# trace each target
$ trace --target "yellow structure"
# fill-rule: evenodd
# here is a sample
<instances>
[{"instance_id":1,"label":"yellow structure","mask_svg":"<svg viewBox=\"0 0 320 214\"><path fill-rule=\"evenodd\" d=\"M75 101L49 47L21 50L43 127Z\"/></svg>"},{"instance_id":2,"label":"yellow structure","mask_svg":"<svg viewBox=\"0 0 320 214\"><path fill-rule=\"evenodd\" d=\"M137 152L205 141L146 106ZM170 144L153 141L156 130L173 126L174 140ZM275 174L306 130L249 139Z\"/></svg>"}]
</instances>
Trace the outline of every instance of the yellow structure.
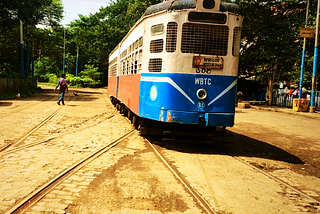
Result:
<instances>
[{"instance_id":1,"label":"yellow structure","mask_svg":"<svg viewBox=\"0 0 320 214\"><path fill-rule=\"evenodd\" d=\"M295 99L293 101L293 111L299 112L300 111L308 111L309 101L310 100L299 98Z\"/></svg>"}]
</instances>

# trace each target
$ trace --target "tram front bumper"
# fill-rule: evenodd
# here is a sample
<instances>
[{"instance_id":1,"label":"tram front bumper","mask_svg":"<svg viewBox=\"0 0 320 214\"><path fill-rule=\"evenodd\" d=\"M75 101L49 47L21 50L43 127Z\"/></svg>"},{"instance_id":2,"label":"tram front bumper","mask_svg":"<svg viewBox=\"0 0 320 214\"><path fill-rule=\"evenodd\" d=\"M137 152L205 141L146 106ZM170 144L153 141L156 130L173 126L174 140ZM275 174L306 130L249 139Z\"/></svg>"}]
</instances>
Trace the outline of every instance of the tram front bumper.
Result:
<instances>
[{"instance_id":1,"label":"tram front bumper","mask_svg":"<svg viewBox=\"0 0 320 214\"><path fill-rule=\"evenodd\" d=\"M234 113L215 113L193 112L180 111L170 110L163 110L162 108L160 116L160 121L164 122L168 122L184 124L202 125L209 126L215 126L232 127L234 124Z\"/></svg>"}]
</instances>

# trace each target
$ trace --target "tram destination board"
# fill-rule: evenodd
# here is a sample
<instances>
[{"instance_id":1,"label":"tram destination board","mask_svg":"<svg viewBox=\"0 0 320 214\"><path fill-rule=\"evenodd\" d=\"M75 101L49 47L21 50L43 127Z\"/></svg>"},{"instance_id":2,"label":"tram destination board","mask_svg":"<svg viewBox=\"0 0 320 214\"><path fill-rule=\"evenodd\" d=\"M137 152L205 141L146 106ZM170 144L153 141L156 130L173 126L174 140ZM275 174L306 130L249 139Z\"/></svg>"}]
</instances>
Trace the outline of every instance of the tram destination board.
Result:
<instances>
[{"instance_id":1,"label":"tram destination board","mask_svg":"<svg viewBox=\"0 0 320 214\"><path fill-rule=\"evenodd\" d=\"M215 56L214 57L198 56L193 56L193 68L200 68L217 69L222 69L223 67L223 58Z\"/></svg>"}]
</instances>

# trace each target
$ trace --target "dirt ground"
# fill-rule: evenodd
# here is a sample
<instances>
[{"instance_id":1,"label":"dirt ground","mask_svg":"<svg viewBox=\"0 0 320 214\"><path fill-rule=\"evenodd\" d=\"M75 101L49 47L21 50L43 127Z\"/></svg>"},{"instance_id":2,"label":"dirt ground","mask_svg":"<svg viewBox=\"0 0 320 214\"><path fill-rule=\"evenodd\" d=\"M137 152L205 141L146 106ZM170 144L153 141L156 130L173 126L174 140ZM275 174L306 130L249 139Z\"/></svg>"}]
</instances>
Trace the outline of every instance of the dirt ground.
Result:
<instances>
[{"instance_id":1,"label":"dirt ground","mask_svg":"<svg viewBox=\"0 0 320 214\"><path fill-rule=\"evenodd\" d=\"M227 129L228 136L225 142L195 143L154 140L170 161L188 181L205 199L217 213L320 213L320 203L304 197L293 190L245 164L248 163L292 186L315 200L320 200L320 117L311 118L299 115L252 109L236 109L235 126ZM203 210L173 175L160 161L146 143L145 139L136 133L126 141L120 144L103 156L96 165L101 165L92 179L81 191L71 195L67 204L63 206L62 211L49 208L49 205L38 212L33 211L28 213L156 213L203 213ZM0 101L0 116L1 128L0 147L9 142L14 142L28 127L32 127L44 118L46 113L52 112L57 108L56 101L58 95L51 92L51 87L44 87L46 90L39 94L26 99L7 101ZM71 100L60 114L58 118L67 118L64 123L60 120L54 120L44 128L47 134L66 132L63 127L74 128L81 127L85 123L94 123L99 120L100 115L112 112L113 108L103 93L96 93L99 89L79 89L79 97L72 97L72 91L67 95ZM67 141L62 149L67 155L69 150L76 154L76 158L81 158L81 154L87 153L87 146L92 149L104 144L116 136L116 132L130 127L130 122L119 115L117 120L121 122L106 125L102 122L92 130L86 130L86 135L82 135L76 132L65 137ZM8 165L9 157L4 161L0 160L0 169L5 169L4 164ZM4 116L16 111L27 112L14 116ZM14 177L5 177L3 172L0 180L9 179L14 183ZM38 158L46 159L46 153L42 147L43 155ZM50 142L54 145L61 143L64 140ZM9 191L16 191L13 186ZM60 201L58 197L51 200ZM88 133L93 135L90 140ZM27 105L29 110L23 110ZM107 135L110 130L112 135ZM94 143L95 147L91 148Z\"/></svg>"}]
</instances>

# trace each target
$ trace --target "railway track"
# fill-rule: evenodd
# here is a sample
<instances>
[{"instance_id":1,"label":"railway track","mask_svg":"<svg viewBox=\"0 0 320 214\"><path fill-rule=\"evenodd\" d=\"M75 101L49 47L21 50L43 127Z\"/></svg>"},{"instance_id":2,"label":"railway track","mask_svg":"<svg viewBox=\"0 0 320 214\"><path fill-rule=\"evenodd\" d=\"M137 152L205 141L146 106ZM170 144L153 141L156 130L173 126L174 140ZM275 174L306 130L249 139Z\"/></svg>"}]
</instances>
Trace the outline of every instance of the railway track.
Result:
<instances>
[{"instance_id":1,"label":"railway track","mask_svg":"<svg viewBox=\"0 0 320 214\"><path fill-rule=\"evenodd\" d=\"M12 147L14 147L18 145L40 128L43 126L49 121L56 116L59 111L60 111L62 107L58 107L55 111L48 116L37 125L30 130L24 135L19 139L16 141L12 143L10 143L1 148L0 147L0 152L6 151L7 150ZM65 103L68 103L73 98L71 98ZM14 113L16 113L15 111Z\"/></svg>"},{"instance_id":2,"label":"railway track","mask_svg":"<svg viewBox=\"0 0 320 214\"><path fill-rule=\"evenodd\" d=\"M27 196L19 203L6 212L6 214L10 214L23 213L31 207L58 185L81 169L83 167L104 153L109 150L134 133L135 129L132 129L127 132L123 135L116 139L99 149L87 156L73 165L56 176L48 182L40 187L35 191Z\"/></svg>"},{"instance_id":3,"label":"railway track","mask_svg":"<svg viewBox=\"0 0 320 214\"><path fill-rule=\"evenodd\" d=\"M0 119L10 116L13 114L17 113L30 108L30 107L34 107L33 106L41 104L43 102L48 101L56 97L54 96L50 96L49 98L45 97L44 99L38 100L38 102L33 103L26 106L21 107L23 108L18 109L14 109L14 112L12 112L2 115L0 115Z\"/></svg>"},{"instance_id":4,"label":"railway track","mask_svg":"<svg viewBox=\"0 0 320 214\"><path fill-rule=\"evenodd\" d=\"M95 126L113 117L117 114L117 110L115 109L109 116L105 117L101 120L83 127L77 128L73 130L65 132L61 134L55 134L51 136L40 139L34 142L19 146L19 145L29 137L35 132L45 125L46 123L56 116L63 106L62 106L58 108L41 122L18 140L14 143L10 143L0 149L0 157L7 154L16 152L34 146L47 142L53 139L79 131ZM91 120L96 119L95 117L88 119L84 122L83 122L76 124L72 124L73 128L75 126L79 126ZM96 117L103 117L104 114L100 114L102 115L97 115ZM104 103L105 101L107 105L107 100L103 97ZM73 99L71 98L65 103L67 103ZM53 130L53 132L59 132L54 130ZM101 91L105 94L103 90Z\"/></svg>"},{"instance_id":5,"label":"railway track","mask_svg":"<svg viewBox=\"0 0 320 214\"><path fill-rule=\"evenodd\" d=\"M187 191L202 208L205 213L214 214L218 213L214 211L214 210L201 194L194 188L191 185L177 169L174 165L172 165L162 152L158 145L152 144L150 138L146 141L148 142L148 146L152 148L154 152L160 159L164 164L173 174L176 178L183 186Z\"/></svg>"},{"instance_id":6,"label":"railway track","mask_svg":"<svg viewBox=\"0 0 320 214\"><path fill-rule=\"evenodd\" d=\"M297 193L299 195L310 201L310 202L319 206L320 204L320 200L318 200L309 196L298 189L289 184L274 176L264 171L253 165L238 157L233 154L230 153L223 149L224 148L219 147L218 149L228 155L232 157L236 160L249 167L269 178L286 187Z\"/></svg>"},{"instance_id":7,"label":"railway track","mask_svg":"<svg viewBox=\"0 0 320 214\"><path fill-rule=\"evenodd\" d=\"M179 166L176 162L169 161L175 159L170 155L162 153L163 147L160 145L163 143L151 143L154 140L148 139L149 145L170 170L180 182L184 185L187 190L196 200L203 208L206 213L215 213L219 212L214 209L204 198L201 193L192 187L193 185L186 179L182 172L178 171ZM213 145L220 155L224 154L231 157L235 160L261 174L267 178L272 180L276 182L282 186L294 192L298 196L304 199L306 206L310 206L310 207L314 206L316 207L320 205L320 200L314 198L305 193L301 189L297 188L274 176L267 172L262 170L248 162L237 156L229 152L222 148L221 142L218 143L214 142L208 143L204 141L200 144L202 145L207 143L209 145ZM173 140L169 143L178 143L182 144L180 140ZM191 144L187 139L185 143L189 145ZM158 136L158 140L161 139ZM199 156L198 159L200 161ZM214 192L214 188L212 191Z\"/></svg>"},{"instance_id":8,"label":"railway track","mask_svg":"<svg viewBox=\"0 0 320 214\"><path fill-rule=\"evenodd\" d=\"M118 113L116 109L112 109L95 115L89 118L85 118L84 121L74 124L62 124L64 127L67 126L69 130L63 132L58 129L52 131L57 133L53 134L49 132L50 136L35 140L38 137L37 132L42 133L41 127L43 127L53 118L57 115L60 109L65 108L61 106L57 109L44 120L17 141L9 146L0 153L0 157L4 157L1 162L2 167L6 172L8 176L4 176L3 179L15 181L10 174L17 174L12 170L6 170L12 163L12 159L17 160L16 164L16 169L23 180L35 179L34 176L29 173L24 173L27 168L34 167L33 162L37 165L42 162L44 167L48 168L47 172L40 170L37 177L41 179L36 183L27 188L29 193L34 192L33 187L36 191L40 184L46 183L40 187L48 186L48 179L52 182L51 178L54 174L54 178L63 177L60 172L58 176L57 173L62 171L66 173L71 170L70 166L66 171L64 165L56 166L52 157L56 157L58 158L64 155L55 155L61 153L61 142L64 142L65 136L78 132L80 136L83 132L88 132L88 129L94 130L93 127L100 125L109 127L113 126L103 122L112 118ZM66 167L78 160L90 151L92 151L102 145L104 145L105 140L101 140L101 142L93 144L90 148L75 144L74 147L69 147L72 157L64 156L59 162L63 161L63 159L67 160ZM1 200L13 200L19 202L25 199L26 193L12 194L8 195L3 195ZM29 153L34 153L34 151L41 151L41 153L52 153L42 161L33 156L29 156ZM98 153L108 146L112 147L117 144L111 143L88 156L97 157ZM79 167L79 164L86 163L85 158L73 165L71 167ZM47 142L61 137L61 141L46 143ZM119 136L123 131L120 132L112 135L107 138ZM6 207L1 207L0 212L6 210ZM79 146L82 151L79 153L74 151L79 151ZM0 188L1 191L6 191L5 188ZM11 209L6 213L12 213ZM107 100L103 101L108 105ZM72 105L68 108L72 110ZM35 147L35 149L30 149L30 147ZM19 187L14 187L18 190L19 190ZM64 153L69 152L68 151L62 152ZM42 177L43 171L45 173Z\"/></svg>"},{"instance_id":9,"label":"railway track","mask_svg":"<svg viewBox=\"0 0 320 214\"><path fill-rule=\"evenodd\" d=\"M52 136L42 139L38 140L38 141L26 144L18 147L12 148L11 148L8 150L2 150L1 149L2 153L0 153L0 157L4 155L5 155L19 151L23 150L24 149L29 148L33 146L39 145L39 144L47 142L56 138L57 138L83 130L88 128L93 127L113 117L117 114L117 113L116 109L112 114L104 118L100 121L96 123L90 125L75 129L75 130L65 132L61 134L56 134ZM31 132L29 133L18 141L13 145L12 146L16 145L24 140L34 132Z\"/></svg>"}]
</instances>

